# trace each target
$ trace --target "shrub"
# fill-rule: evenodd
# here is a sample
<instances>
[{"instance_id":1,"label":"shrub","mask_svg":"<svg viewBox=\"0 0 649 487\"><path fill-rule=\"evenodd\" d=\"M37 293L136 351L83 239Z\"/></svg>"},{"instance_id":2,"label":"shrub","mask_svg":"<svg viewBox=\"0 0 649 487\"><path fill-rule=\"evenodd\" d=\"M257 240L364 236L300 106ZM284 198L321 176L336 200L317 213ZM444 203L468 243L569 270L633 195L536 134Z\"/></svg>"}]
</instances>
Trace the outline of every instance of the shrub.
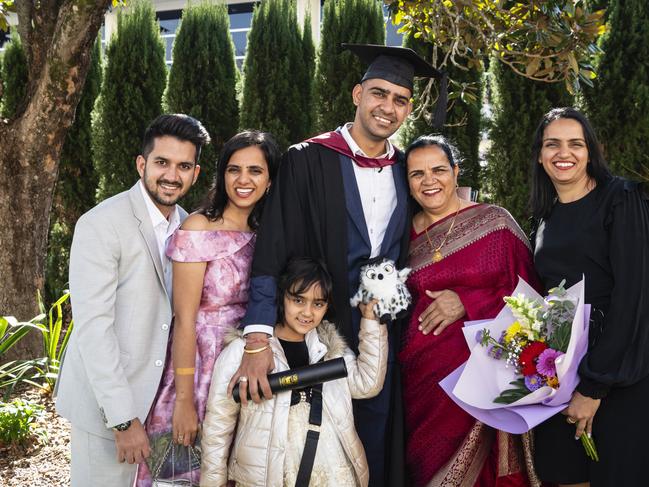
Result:
<instances>
[{"instance_id":1,"label":"shrub","mask_svg":"<svg viewBox=\"0 0 649 487\"><path fill-rule=\"evenodd\" d=\"M18 445L23 446L27 444L33 437L37 438L39 442L44 442L47 438L46 432L43 428L39 427L37 421L42 417L44 406L31 402L17 399L9 403L0 402L0 444L8 446Z\"/></svg>"},{"instance_id":2,"label":"shrub","mask_svg":"<svg viewBox=\"0 0 649 487\"><path fill-rule=\"evenodd\" d=\"M23 382L39 387L50 393L53 392L60 368L60 362L65 352L74 323L65 321L64 307L70 298L70 293L65 293L51 307L46 313L39 293L37 302L42 313L27 322L18 322L14 316L6 316L0 317L0 358L32 329L37 329L41 333L43 341L43 353L41 357L3 363L0 367L0 389L5 389L5 399L11 393L16 384Z\"/></svg>"},{"instance_id":3,"label":"shrub","mask_svg":"<svg viewBox=\"0 0 649 487\"><path fill-rule=\"evenodd\" d=\"M553 107L570 105L573 101L561 83L550 84L528 80L513 72L510 68L499 62L493 61L490 71L493 97L492 101L493 119L490 124L490 132L491 146L487 154L486 185L493 202L506 208L526 231L530 229L529 222L530 215L528 204L531 173L530 161L531 145L533 134L543 114Z\"/></svg>"},{"instance_id":4,"label":"shrub","mask_svg":"<svg viewBox=\"0 0 649 487\"><path fill-rule=\"evenodd\" d=\"M315 82L315 95L317 111L317 129L321 132L332 130L341 125L354 120L355 110L351 93L353 88L361 79L364 72L364 67L357 57L350 52L341 50L340 43L357 43L385 44L385 27L381 2L374 0L327 0L323 6L323 17L321 31L321 41L319 46Z\"/></svg>"},{"instance_id":5,"label":"shrub","mask_svg":"<svg viewBox=\"0 0 649 487\"><path fill-rule=\"evenodd\" d=\"M8 118L13 118L21 108L25 98L28 78L27 60L23 49L21 40L17 33L13 31L10 37L10 41L6 44L2 64L2 72L1 77L3 81L3 102L1 116Z\"/></svg>"},{"instance_id":6,"label":"shrub","mask_svg":"<svg viewBox=\"0 0 649 487\"><path fill-rule=\"evenodd\" d=\"M106 49L106 62L101 91L96 108L96 118L93 124L93 139L94 163L99 176L98 201L130 188L138 178L134 160L140 152L143 134L150 122L162 112L161 100L166 81L165 50L153 8L149 2L135 0L130 13L118 12L117 32L111 39Z\"/></svg>"},{"instance_id":7,"label":"shrub","mask_svg":"<svg viewBox=\"0 0 649 487\"><path fill-rule=\"evenodd\" d=\"M247 53L244 63L244 77L241 113L241 128L255 128L271 132L282 149L305 138L310 132L308 125L308 114L305 110L303 95L310 87L303 85L309 78L308 71L310 63L305 57L304 42L298 25L295 4L290 0L266 0L255 7L248 37Z\"/></svg>"},{"instance_id":8,"label":"shrub","mask_svg":"<svg viewBox=\"0 0 649 487\"><path fill-rule=\"evenodd\" d=\"M184 10L181 23L173 47L173 63L170 70L168 86L165 95L166 110L173 113L184 113L192 116L201 121L210 134L212 143L203 148L201 156L201 173L196 183L182 202L187 209L193 209L206 194L213 178L217 155L225 142L236 133L239 123L239 109L236 97L236 87L238 72L235 62L234 48L229 31L229 19L226 4L218 4L200 3Z\"/></svg>"},{"instance_id":9,"label":"shrub","mask_svg":"<svg viewBox=\"0 0 649 487\"><path fill-rule=\"evenodd\" d=\"M634 177L646 177L649 164L649 156L646 150L646 142L649 137L649 87L647 80L649 73L649 4L644 0L613 0L609 2L608 31L600 42L603 52L597 62L598 77L594 80L594 88L585 90L585 98L588 115L598 134L608 161L615 172Z\"/></svg>"}]
</instances>

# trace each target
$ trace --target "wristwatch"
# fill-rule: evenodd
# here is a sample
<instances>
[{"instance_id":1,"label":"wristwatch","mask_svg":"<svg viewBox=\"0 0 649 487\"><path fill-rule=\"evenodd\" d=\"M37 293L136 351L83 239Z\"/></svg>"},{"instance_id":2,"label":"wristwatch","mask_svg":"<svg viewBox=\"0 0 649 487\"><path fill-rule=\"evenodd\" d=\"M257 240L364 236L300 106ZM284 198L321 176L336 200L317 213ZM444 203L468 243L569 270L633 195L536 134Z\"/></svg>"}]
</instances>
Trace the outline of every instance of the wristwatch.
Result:
<instances>
[{"instance_id":1,"label":"wristwatch","mask_svg":"<svg viewBox=\"0 0 649 487\"><path fill-rule=\"evenodd\" d=\"M116 425L111 428L113 431L117 431L122 432L128 430L132 423L132 419L125 422L117 425Z\"/></svg>"}]
</instances>

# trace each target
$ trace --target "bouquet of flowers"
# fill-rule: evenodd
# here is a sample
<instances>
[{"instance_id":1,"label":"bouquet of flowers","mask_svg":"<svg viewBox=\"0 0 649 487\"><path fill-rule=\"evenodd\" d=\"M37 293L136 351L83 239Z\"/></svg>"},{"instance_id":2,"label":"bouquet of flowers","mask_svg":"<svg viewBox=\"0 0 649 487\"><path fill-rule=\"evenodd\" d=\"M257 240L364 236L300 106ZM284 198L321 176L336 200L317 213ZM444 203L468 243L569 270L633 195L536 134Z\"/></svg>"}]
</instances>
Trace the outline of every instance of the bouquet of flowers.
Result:
<instances>
[{"instance_id":1,"label":"bouquet of flowers","mask_svg":"<svg viewBox=\"0 0 649 487\"><path fill-rule=\"evenodd\" d=\"M564 409L567 405L578 382L577 368L587 349L590 307L584 304L584 280L567 290L561 285L549 291L549 295L543 298L521 279L512 296L505 297L505 306L494 320L465 323L464 335L471 352L469 360L440 383L442 387L457 404L479 420L495 428L512 433L523 433ZM583 433L580 438L587 454L592 460L599 460L592 438Z\"/></svg>"}]
</instances>

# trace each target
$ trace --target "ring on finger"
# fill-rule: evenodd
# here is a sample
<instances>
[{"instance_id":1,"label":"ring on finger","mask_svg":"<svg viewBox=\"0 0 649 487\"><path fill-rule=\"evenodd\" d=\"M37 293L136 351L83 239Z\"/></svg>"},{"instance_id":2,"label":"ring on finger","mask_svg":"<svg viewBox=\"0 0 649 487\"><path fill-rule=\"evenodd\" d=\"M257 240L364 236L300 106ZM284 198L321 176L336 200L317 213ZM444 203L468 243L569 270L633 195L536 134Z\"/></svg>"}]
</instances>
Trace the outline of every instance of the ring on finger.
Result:
<instances>
[{"instance_id":1,"label":"ring on finger","mask_svg":"<svg viewBox=\"0 0 649 487\"><path fill-rule=\"evenodd\" d=\"M570 424L576 424L577 422L577 420L571 417L567 417L567 422Z\"/></svg>"},{"instance_id":2,"label":"ring on finger","mask_svg":"<svg viewBox=\"0 0 649 487\"><path fill-rule=\"evenodd\" d=\"M247 376L241 376L239 379L240 382L246 382L247 384L248 380Z\"/></svg>"}]
</instances>

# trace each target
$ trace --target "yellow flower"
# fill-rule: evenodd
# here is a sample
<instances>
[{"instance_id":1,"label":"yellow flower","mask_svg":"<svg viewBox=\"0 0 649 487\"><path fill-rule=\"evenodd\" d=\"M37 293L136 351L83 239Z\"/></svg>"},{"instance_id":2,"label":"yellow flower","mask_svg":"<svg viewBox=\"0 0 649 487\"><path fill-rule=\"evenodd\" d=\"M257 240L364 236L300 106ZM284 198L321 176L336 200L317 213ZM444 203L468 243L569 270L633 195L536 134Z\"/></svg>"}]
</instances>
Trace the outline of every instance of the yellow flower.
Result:
<instances>
[{"instance_id":1,"label":"yellow flower","mask_svg":"<svg viewBox=\"0 0 649 487\"><path fill-rule=\"evenodd\" d=\"M506 342L510 342L514 337L515 335L521 331L521 327L520 322L516 321L506 330L505 339Z\"/></svg>"},{"instance_id":2,"label":"yellow flower","mask_svg":"<svg viewBox=\"0 0 649 487\"><path fill-rule=\"evenodd\" d=\"M559 384L558 378L554 376L550 377L549 376L546 380L547 385L553 388L558 388Z\"/></svg>"}]
</instances>

